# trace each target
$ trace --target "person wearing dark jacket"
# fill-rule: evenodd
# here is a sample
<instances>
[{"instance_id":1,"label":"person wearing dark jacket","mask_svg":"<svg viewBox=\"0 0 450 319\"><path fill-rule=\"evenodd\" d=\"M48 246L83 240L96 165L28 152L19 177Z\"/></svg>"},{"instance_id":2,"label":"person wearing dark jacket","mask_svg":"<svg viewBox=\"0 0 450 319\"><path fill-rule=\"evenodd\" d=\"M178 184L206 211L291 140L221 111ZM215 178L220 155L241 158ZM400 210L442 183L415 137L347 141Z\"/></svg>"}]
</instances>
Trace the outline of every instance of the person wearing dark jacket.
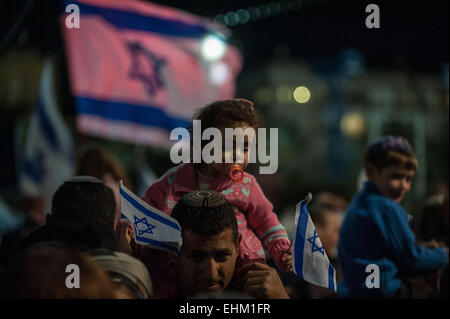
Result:
<instances>
[{"instance_id":1,"label":"person wearing dark jacket","mask_svg":"<svg viewBox=\"0 0 450 319\"><path fill-rule=\"evenodd\" d=\"M410 190L412 181L418 166L418 161L413 152L410 144L405 139L398 137L386 136L373 143L366 152L364 159L366 175L368 179L363 188L353 199L347 211L339 234L338 253L343 276L339 284L337 293L339 298L426 298L433 297L433 292L426 293L425 278L444 267L448 262L448 251L431 242L426 245L416 245L414 234L408 223L408 215L400 204L406 194Z\"/></svg>"},{"instance_id":2,"label":"person wearing dark jacket","mask_svg":"<svg viewBox=\"0 0 450 319\"><path fill-rule=\"evenodd\" d=\"M60 242L70 247L80 250L89 250L101 248L111 250L115 250L114 218L116 205L114 197L113 191L100 180L94 177L88 176L76 176L68 180L61 185L55 193L52 199L52 204L51 213L47 217L47 224L41 227L22 240L20 244L20 249L25 249L35 244L45 242Z\"/></svg>"}]
</instances>

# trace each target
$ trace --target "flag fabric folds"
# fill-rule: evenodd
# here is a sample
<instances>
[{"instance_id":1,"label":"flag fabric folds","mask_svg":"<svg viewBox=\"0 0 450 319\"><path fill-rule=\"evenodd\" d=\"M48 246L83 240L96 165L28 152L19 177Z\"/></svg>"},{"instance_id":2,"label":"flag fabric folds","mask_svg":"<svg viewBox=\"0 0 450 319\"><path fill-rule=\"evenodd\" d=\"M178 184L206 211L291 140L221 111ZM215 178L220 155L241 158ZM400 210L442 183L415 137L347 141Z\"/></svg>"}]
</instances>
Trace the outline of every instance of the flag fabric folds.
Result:
<instances>
[{"instance_id":1,"label":"flag fabric folds","mask_svg":"<svg viewBox=\"0 0 450 319\"><path fill-rule=\"evenodd\" d=\"M77 108L77 128L83 133L136 144L163 146L171 146L169 135L173 128L188 126L195 110L216 100L234 98L235 79L241 68L241 55L235 47L228 45L223 57L213 63L202 58L202 41L208 34L226 34L225 28L209 20L176 9L138 0L62 0L63 5L75 4L79 7L80 17L80 28L67 28L65 19L70 17L68 13L62 13L61 20L68 60L71 88Z\"/></svg>"},{"instance_id":2,"label":"flag fabric folds","mask_svg":"<svg viewBox=\"0 0 450 319\"><path fill-rule=\"evenodd\" d=\"M135 235L135 239L137 243L157 249L171 252L178 253L182 244L182 240L181 229L177 221L163 212L151 206L142 200L121 183L120 188L121 217L126 219L134 225Z\"/></svg>"},{"instance_id":3,"label":"flag fabric folds","mask_svg":"<svg viewBox=\"0 0 450 319\"><path fill-rule=\"evenodd\" d=\"M307 198L298 203L296 207L296 215L295 220L296 230L294 234L293 247L293 270L298 276L311 283L320 286L336 291L336 281L334 268L330 262L323 247L315 227L307 210L307 205L311 199L311 193Z\"/></svg>"},{"instance_id":4,"label":"flag fabric folds","mask_svg":"<svg viewBox=\"0 0 450 319\"><path fill-rule=\"evenodd\" d=\"M52 196L57 189L64 181L72 176L74 168L74 147L71 134L59 112L56 102L53 81L53 72L54 66L50 60L46 60L43 67L40 84L38 102L32 115L27 134L20 175L20 187L22 192L29 196L42 196L44 200L44 208L47 214L50 209Z\"/></svg>"}]
</instances>

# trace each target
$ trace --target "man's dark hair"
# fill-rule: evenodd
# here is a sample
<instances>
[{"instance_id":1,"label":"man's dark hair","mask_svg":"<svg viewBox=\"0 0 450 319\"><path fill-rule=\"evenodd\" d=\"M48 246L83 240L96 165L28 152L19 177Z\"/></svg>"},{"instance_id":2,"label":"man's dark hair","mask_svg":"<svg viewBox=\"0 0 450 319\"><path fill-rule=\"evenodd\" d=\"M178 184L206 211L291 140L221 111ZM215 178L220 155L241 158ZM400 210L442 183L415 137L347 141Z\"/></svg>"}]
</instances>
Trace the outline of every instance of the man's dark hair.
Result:
<instances>
[{"instance_id":1,"label":"man's dark hair","mask_svg":"<svg viewBox=\"0 0 450 319\"><path fill-rule=\"evenodd\" d=\"M103 184L101 181L93 177L74 177L66 182L57 189L52 199L52 209L51 207L52 217L56 220L80 220L97 222L112 226L114 225L115 211L116 205L114 195L112 189Z\"/></svg>"},{"instance_id":2,"label":"man's dark hair","mask_svg":"<svg viewBox=\"0 0 450 319\"><path fill-rule=\"evenodd\" d=\"M238 227L237 222L233 208L223 195L214 191L209 190L205 191L198 190L187 194L182 197L173 209L171 216L177 220L181 227L182 231L188 230L196 235L205 236L212 236L217 235L229 228L232 230L233 237L233 241L237 243Z\"/></svg>"}]
</instances>

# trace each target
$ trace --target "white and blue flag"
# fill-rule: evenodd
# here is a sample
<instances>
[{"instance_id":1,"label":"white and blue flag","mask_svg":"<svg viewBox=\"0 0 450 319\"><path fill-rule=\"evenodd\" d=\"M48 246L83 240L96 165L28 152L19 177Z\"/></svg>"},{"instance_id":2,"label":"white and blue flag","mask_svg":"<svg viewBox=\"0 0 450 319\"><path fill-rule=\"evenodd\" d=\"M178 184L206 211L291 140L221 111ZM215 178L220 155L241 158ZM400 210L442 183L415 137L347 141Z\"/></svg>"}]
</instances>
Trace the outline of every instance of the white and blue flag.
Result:
<instances>
[{"instance_id":1,"label":"white and blue flag","mask_svg":"<svg viewBox=\"0 0 450 319\"><path fill-rule=\"evenodd\" d=\"M335 271L333 266L330 262L323 247L315 227L307 210L307 205L312 197L310 193L307 198L298 203L296 207L296 215L295 220L296 230L294 234L293 247L293 269L296 274L303 279L313 284L331 289L336 291L336 286Z\"/></svg>"},{"instance_id":2,"label":"white and blue flag","mask_svg":"<svg viewBox=\"0 0 450 319\"><path fill-rule=\"evenodd\" d=\"M40 83L38 101L31 118L27 133L25 148L21 165L20 182L21 192L29 196L42 196L44 200L44 208L47 214L50 209L52 196L59 186L66 180L72 176L74 168L74 146L71 134L65 123L63 118L60 114L55 95L54 80L54 67L52 61L46 58L43 68Z\"/></svg>"},{"instance_id":3,"label":"white and blue flag","mask_svg":"<svg viewBox=\"0 0 450 319\"><path fill-rule=\"evenodd\" d=\"M134 225L135 235L135 239L137 243L157 249L171 252L178 253L182 244L182 238L181 229L177 221L163 212L151 206L137 196L127 188L126 188L121 181L120 186L121 212L121 217L126 219Z\"/></svg>"}]
</instances>

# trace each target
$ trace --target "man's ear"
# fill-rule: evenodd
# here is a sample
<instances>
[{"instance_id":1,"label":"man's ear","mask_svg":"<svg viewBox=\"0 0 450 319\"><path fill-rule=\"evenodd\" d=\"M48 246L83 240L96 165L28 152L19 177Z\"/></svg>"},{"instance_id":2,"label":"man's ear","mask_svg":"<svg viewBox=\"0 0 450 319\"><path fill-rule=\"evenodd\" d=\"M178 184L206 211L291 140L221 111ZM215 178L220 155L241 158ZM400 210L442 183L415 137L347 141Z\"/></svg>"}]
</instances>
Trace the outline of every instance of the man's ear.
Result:
<instances>
[{"instance_id":1,"label":"man's ear","mask_svg":"<svg viewBox=\"0 0 450 319\"><path fill-rule=\"evenodd\" d=\"M376 166L369 162L368 162L364 164L366 176L369 181L373 181L377 172Z\"/></svg>"}]
</instances>

